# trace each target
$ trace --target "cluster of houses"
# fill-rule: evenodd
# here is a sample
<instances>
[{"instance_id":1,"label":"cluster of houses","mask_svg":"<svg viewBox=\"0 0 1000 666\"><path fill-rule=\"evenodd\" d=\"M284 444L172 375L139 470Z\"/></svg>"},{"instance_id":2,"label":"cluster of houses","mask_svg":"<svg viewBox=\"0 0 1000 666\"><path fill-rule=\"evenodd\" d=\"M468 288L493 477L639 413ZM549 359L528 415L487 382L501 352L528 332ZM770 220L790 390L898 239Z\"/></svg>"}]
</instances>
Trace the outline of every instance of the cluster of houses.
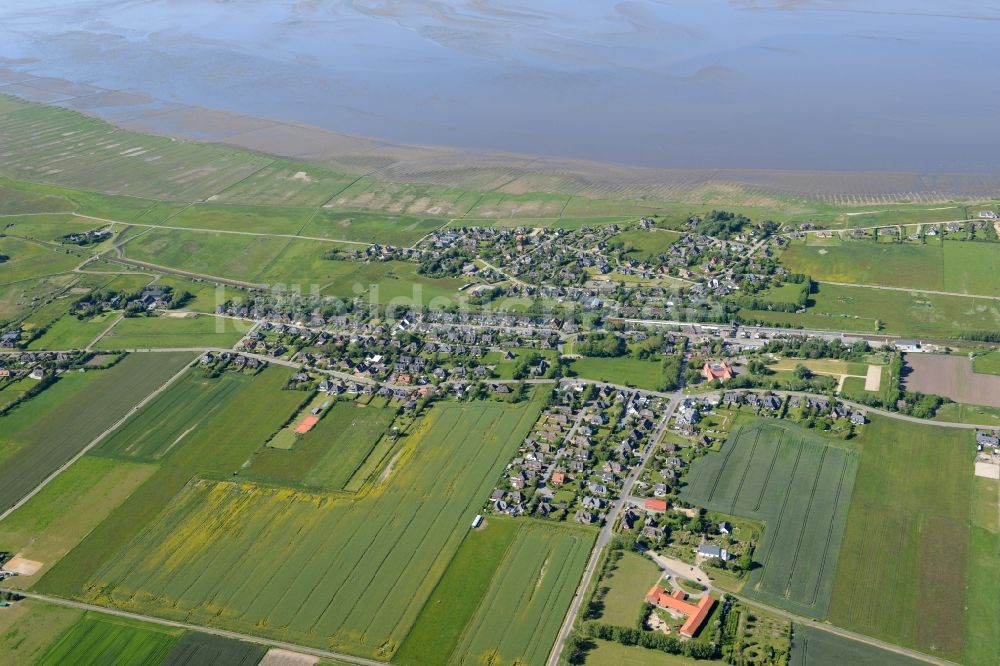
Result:
<instances>
[{"instance_id":1,"label":"cluster of houses","mask_svg":"<svg viewBox=\"0 0 1000 666\"><path fill-rule=\"evenodd\" d=\"M586 384L575 384L559 389L560 400L545 410L505 471L505 475L489 497L486 510L511 515L531 514L541 517L557 517L588 525L602 522L611 503L619 495L625 478L640 461L640 454L649 444L666 403L663 399L639 390L625 390Z\"/></svg>"}]
</instances>

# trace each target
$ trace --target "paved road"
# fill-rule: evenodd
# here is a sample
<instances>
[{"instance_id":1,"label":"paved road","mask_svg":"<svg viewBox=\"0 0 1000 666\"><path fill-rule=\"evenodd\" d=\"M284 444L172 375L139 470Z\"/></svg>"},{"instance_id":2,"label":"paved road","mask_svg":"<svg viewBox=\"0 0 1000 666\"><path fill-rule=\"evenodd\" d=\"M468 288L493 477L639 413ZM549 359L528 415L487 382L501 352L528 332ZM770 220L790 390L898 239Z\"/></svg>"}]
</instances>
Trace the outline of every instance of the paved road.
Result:
<instances>
[{"instance_id":1,"label":"paved road","mask_svg":"<svg viewBox=\"0 0 1000 666\"><path fill-rule=\"evenodd\" d=\"M386 662L340 653L322 650L316 648L244 634L236 632L173 621L119 610L22 590L9 590L24 597L57 605L150 623L173 628L178 628L247 642L269 647L273 647L316 656L325 659L330 659L362 666L386 666Z\"/></svg>"},{"instance_id":2,"label":"paved road","mask_svg":"<svg viewBox=\"0 0 1000 666\"><path fill-rule=\"evenodd\" d=\"M44 479L37 486L0 515L0 522L27 502L53 480L122 425L129 418L184 375L188 369L187 363L177 373L168 379L156 389L142 400L132 407L132 409L87 444L83 449Z\"/></svg>"},{"instance_id":3,"label":"paved road","mask_svg":"<svg viewBox=\"0 0 1000 666\"><path fill-rule=\"evenodd\" d=\"M601 529L579 584L547 662L547 666L556 666L582 604L586 598L588 589L594 576L603 551L614 535L614 527L631 491L647 462L653 455L668 425L670 419L680 402L679 395L674 398L665 410L660 422L644 452L641 464L637 465L625 480L619 497L612 505L608 512L605 524Z\"/></svg>"}]
</instances>

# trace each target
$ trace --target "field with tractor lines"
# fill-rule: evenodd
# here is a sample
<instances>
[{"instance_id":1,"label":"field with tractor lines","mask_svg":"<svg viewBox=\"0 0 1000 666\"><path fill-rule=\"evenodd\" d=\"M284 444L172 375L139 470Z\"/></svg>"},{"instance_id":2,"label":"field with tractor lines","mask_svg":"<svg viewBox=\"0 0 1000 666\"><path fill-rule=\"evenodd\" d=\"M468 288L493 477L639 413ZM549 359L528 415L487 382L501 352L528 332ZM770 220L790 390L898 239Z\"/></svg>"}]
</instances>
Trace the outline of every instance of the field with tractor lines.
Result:
<instances>
[{"instance_id":1,"label":"field with tractor lines","mask_svg":"<svg viewBox=\"0 0 1000 666\"><path fill-rule=\"evenodd\" d=\"M518 532L476 613L470 621L448 663L452 664L513 663L536 665L544 664L587 562L596 534L593 530L547 524L529 523Z\"/></svg>"},{"instance_id":2,"label":"field with tractor lines","mask_svg":"<svg viewBox=\"0 0 1000 666\"><path fill-rule=\"evenodd\" d=\"M82 597L90 602L308 644L386 658L397 648L465 535L492 483L538 416L538 402L518 405L485 402L468 405L450 404L433 407L419 431L413 435L383 481L361 496L340 497L241 482L193 480L154 519L90 578Z\"/></svg>"},{"instance_id":3,"label":"field with tractor lines","mask_svg":"<svg viewBox=\"0 0 1000 666\"><path fill-rule=\"evenodd\" d=\"M824 617L827 611L857 465L857 452L842 445L837 445L794 425L771 420L752 422L731 433L721 452L698 459L692 466L687 486L682 492L682 499L714 511L761 520L765 523L764 535L755 552L754 559L765 565L752 572L743 593L766 602L807 616Z\"/></svg>"}]
</instances>

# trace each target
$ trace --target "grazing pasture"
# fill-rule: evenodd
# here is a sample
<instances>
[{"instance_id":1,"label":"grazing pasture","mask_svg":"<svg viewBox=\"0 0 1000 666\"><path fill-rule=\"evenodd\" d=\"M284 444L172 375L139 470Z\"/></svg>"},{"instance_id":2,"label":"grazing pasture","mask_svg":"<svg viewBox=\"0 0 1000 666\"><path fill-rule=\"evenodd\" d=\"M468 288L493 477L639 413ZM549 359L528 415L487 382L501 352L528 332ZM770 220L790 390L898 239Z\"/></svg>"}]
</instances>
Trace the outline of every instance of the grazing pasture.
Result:
<instances>
[{"instance_id":1,"label":"grazing pasture","mask_svg":"<svg viewBox=\"0 0 1000 666\"><path fill-rule=\"evenodd\" d=\"M253 458L248 470L248 476L272 482L311 488L343 489L372 453L381 438L385 436L395 416L395 409L360 405L353 401L341 400L335 402L314 428L307 433L296 438L292 449L262 448Z\"/></svg>"},{"instance_id":2,"label":"grazing pasture","mask_svg":"<svg viewBox=\"0 0 1000 666\"><path fill-rule=\"evenodd\" d=\"M791 646L790 666L840 666L847 664L854 666L920 666L925 662L832 634L818 629L796 624L793 628L793 638Z\"/></svg>"},{"instance_id":3,"label":"grazing pasture","mask_svg":"<svg viewBox=\"0 0 1000 666\"><path fill-rule=\"evenodd\" d=\"M296 235L313 215L313 209L269 206L223 205L208 203L197 203L179 210L163 223L166 227L178 227L209 230L246 232L266 234L277 234Z\"/></svg>"},{"instance_id":4,"label":"grazing pasture","mask_svg":"<svg viewBox=\"0 0 1000 666\"><path fill-rule=\"evenodd\" d=\"M166 314L153 317L125 317L93 345L96 350L191 348L207 347L216 348L230 348L249 330L250 324L229 319L207 315L173 316Z\"/></svg>"},{"instance_id":5,"label":"grazing pasture","mask_svg":"<svg viewBox=\"0 0 1000 666\"><path fill-rule=\"evenodd\" d=\"M5 581L5 585L18 588L29 587L41 575L79 542L153 473L154 467L99 458L87 455L83 457L57 477L25 504L0 523L0 551L6 551L43 564L38 572L31 576L24 576Z\"/></svg>"},{"instance_id":6,"label":"grazing pasture","mask_svg":"<svg viewBox=\"0 0 1000 666\"><path fill-rule=\"evenodd\" d=\"M969 528L974 449L972 432L911 423L874 416L859 434L861 456L839 559L829 616L833 624L953 660L961 656L963 642L966 570L969 548Z\"/></svg>"},{"instance_id":7,"label":"grazing pasture","mask_svg":"<svg viewBox=\"0 0 1000 666\"><path fill-rule=\"evenodd\" d=\"M906 390L944 396L958 403L973 404L1000 408L1000 375L974 373L972 363L966 355L906 354L902 385Z\"/></svg>"},{"instance_id":8,"label":"grazing pasture","mask_svg":"<svg viewBox=\"0 0 1000 666\"><path fill-rule=\"evenodd\" d=\"M263 658L267 650L263 646L218 636L192 632L187 632L178 640L159 666L256 666Z\"/></svg>"},{"instance_id":9,"label":"grazing pasture","mask_svg":"<svg viewBox=\"0 0 1000 666\"><path fill-rule=\"evenodd\" d=\"M272 163L226 189L213 198L214 202L227 203L237 202L259 205L274 205L319 207L356 180L356 175L340 173L321 166L276 158Z\"/></svg>"},{"instance_id":10,"label":"grazing pasture","mask_svg":"<svg viewBox=\"0 0 1000 666\"><path fill-rule=\"evenodd\" d=\"M858 460L857 451L833 443L790 423L771 420L755 420L732 431L720 452L697 459L692 465L681 499L714 511L760 520L765 523L764 535L753 557L764 565L751 573L743 592L756 599L807 616L824 617L827 611Z\"/></svg>"},{"instance_id":11,"label":"grazing pasture","mask_svg":"<svg viewBox=\"0 0 1000 666\"><path fill-rule=\"evenodd\" d=\"M137 622L121 618L89 612L72 626L40 657L36 666L63 666L70 663L76 666L105 666L109 664L126 664L133 665L162 663L183 630L165 628L161 626Z\"/></svg>"},{"instance_id":12,"label":"grazing pasture","mask_svg":"<svg viewBox=\"0 0 1000 666\"><path fill-rule=\"evenodd\" d=\"M234 481L192 480L167 504L156 520L144 519L145 529L131 531L133 537L94 570L81 597L91 602L300 643L386 657L398 647L468 531L471 520L500 472L537 417L541 405L535 402L518 405L486 403L436 405L425 418L425 425L408 443L381 483L362 496L337 497ZM178 460L179 450L166 461Z\"/></svg>"},{"instance_id":13,"label":"grazing pasture","mask_svg":"<svg viewBox=\"0 0 1000 666\"><path fill-rule=\"evenodd\" d=\"M91 454L141 461L157 461L174 449L203 422L213 418L228 405L234 394L245 386L245 382L239 381L228 373L218 378L209 378L197 369L192 369L172 386L158 396L114 433L104 440L93 450Z\"/></svg>"},{"instance_id":14,"label":"grazing pasture","mask_svg":"<svg viewBox=\"0 0 1000 666\"><path fill-rule=\"evenodd\" d=\"M528 523L519 530L479 607L467 626L449 661L454 664L497 663L544 664L578 585L596 536L593 530L547 523Z\"/></svg>"},{"instance_id":15,"label":"grazing pasture","mask_svg":"<svg viewBox=\"0 0 1000 666\"><path fill-rule=\"evenodd\" d=\"M70 459L107 428L130 411L133 406L155 390L191 360L190 353L130 354L110 369L89 371L96 374L95 379L80 384L75 391L38 418L8 434L4 427L5 422L13 424L20 420L18 412L26 408L32 413L30 403L40 399L46 401L54 396L46 396L57 384L0 419L0 437L9 437L20 447L0 466L0 509L6 509L15 503L58 467Z\"/></svg>"},{"instance_id":16,"label":"grazing pasture","mask_svg":"<svg viewBox=\"0 0 1000 666\"><path fill-rule=\"evenodd\" d=\"M0 237L0 253L10 258L2 264L3 275L1 280L5 283L24 280L68 271L83 262L83 257L76 248L56 248L36 242L10 236Z\"/></svg>"}]
</instances>

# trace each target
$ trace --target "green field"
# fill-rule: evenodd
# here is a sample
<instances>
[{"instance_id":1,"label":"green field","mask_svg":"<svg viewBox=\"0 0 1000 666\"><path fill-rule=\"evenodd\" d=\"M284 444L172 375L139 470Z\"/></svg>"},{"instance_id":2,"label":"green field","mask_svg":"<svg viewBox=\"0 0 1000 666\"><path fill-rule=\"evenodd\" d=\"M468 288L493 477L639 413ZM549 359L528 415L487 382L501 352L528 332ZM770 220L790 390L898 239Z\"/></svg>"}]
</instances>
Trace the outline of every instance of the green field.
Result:
<instances>
[{"instance_id":1,"label":"green field","mask_svg":"<svg viewBox=\"0 0 1000 666\"><path fill-rule=\"evenodd\" d=\"M781 262L794 273L806 274L816 280L847 283L868 284L994 296L1000 295L1000 286L994 278L1000 268L1000 245L994 243L929 240L927 244L914 243L888 244L869 241L846 241L841 244L821 247L793 243L781 254Z\"/></svg>"},{"instance_id":2,"label":"green field","mask_svg":"<svg viewBox=\"0 0 1000 666\"><path fill-rule=\"evenodd\" d=\"M84 349L116 320L118 313L109 312L101 314L83 321L74 316L68 314L61 317L48 328L44 334L30 343L27 349L36 350L57 350Z\"/></svg>"},{"instance_id":3,"label":"green field","mask_svg":"<svg viewBox=\"0 0 1000 666\"><path fill-rule=\"evenodd\" d=\"M576 527L566 527L540 523L528 523L518 532L477 611L466 627L449 661L454 664L495 663L544 664L578 585L596 536L596 532Z\"/></svg>"},{"instance_id":4,"label":"green field","mask_svg":"<svg viewBox=\"0 0 1000 666\"><path fill-rule=\"evenodd\" d=\"M161 663L179 637L181 630L169 630L159 626L89 612L65 632L42 656L36 666L63 666L70 663L76 666L105 666L110 663L119 666L141 666Z\"/></svg>"},{"instance_id":5,"label":"green field","mask_svg":"<svg viewBox=\"0 0 1000 666\"><path fill-rule=\"evenodd\" d=\"M154 472L152 466L108 460L87 455L73 464L21 507L0 523L0 551L12 552L43 565L34 576L23 576L6 581L5 585L21 588L28 587L42 574L78 543Z\"/></svg>"},{"instance_id":6,"label":"green field","mask_svg":"<svg viewBox=\"0 0 1000 666\"><path fill-rule=\"evenodd\" d=\"M426 218L402 215L390 215L367 212L347 211L331 209L323 209L301 230L300 235L370 243L389 244L397 246L409 246L446 223L447 219L435 218Z\"/></svg>"},{"instance_id":7,"label":"green field","mask_svg":"<svg viewBox=\"0 0 1000 666\"><path fill-rule=\"evenodd\" d=\"M303 435L295 437L294 447L287 450L264 447L254 456L247 472L249 476L272 482L314 488L343 489L368 458L391 424L395 415L395 409L360 405L352 401L336 401L313 429Z\"/></svg>"},{"instance_id":8,"label":"green field","mask_svg":"<svg viewBox=\"0 0 1000 666\"><path fill-rule=\"evenodd\" d=\"M300 393L281 390L293 371L286 368L270 367L254 377L227 373L216 390L226 390L225 384L232 381L240 386L226 401L225 407L199 423L160 464L153 475L132 494L38 582L39 589L67 597L78 596L91 574L109 560L144 528L193 477L199 474L232 475L263 442L285 421L301 400ZM174 385L168 391L179 390ZM269 409L260 409L265 403Z\"/></svg>"},{"instance_id":9,"label":"green field","mask_svg":"<svg viewBox=\"0 0 1000 666\"><path fill-rule=\"evenodd\" d=\"M807 616L823 617L827 612L858 459L856 451L833 443L790 423L771 420L758 420L742 426L732 432L720 452L697 459L692 465L681 499L714 511L760 520L765 523L764 535L755 552L754 559L764 565L752 572L742 592L763 602Z\"/></svg>"},{"instance_id":10,"label":"green field","mask_svg":"<svg viewBox=\"0 0 1000 666\"><path fill-rule=\"evenodd\" d=\"M76 249L56 249L37 242L8 236L0 238L0 253L10 258L3 263L3 283L24 280L68 271L84 261Z\"/></svg>"},{"instance_id":11,"label":"green field","mask_svg":"<svg viewBox=\"0 0 1000 666\"><path fill-rule=\"evenodd\" d=\"M186 207L174 213L162 224L171 227L270 234L296 235L313 215L313 210L306 208L270 206L222 205L206 203L200 203Z\"/></svg>"},{"instance_id":12,"label":"green field","mask_svg":"<svg viewBox=\"0 0 1000 666\"><path fill-rule=\"evenodd\" d=\"M30 599L26 599L0 612L0 652L8 664L34 664L53 642L83 616L84 611Z\"/></svg>"},{"instance_id":13,"label":"green field","mask_svg":"<svg viewBox=\"0 0 1000 666\"><path fill-rule=\"evenodd\" d=\"M581 378L637 387L652 390L660 390L664 381L663 376L662 363L654 360L647 360L626 356L617 358L595 357L583 357L573 360L571 366L574 373Z\"/></svg>"},{"instance_id":14,"label":"green field","mask_svg":"<svg viewBox=\"0 0 1000 666\"><path fill-rule=\"evenodd\" d=\"M231 373L226 373L218 378L209 378L197 369L192 369L167 390L160 394L139 413L130 419L119 429L103 441L93 450L92 454L147 461L159 460L178 445L204 422L212 418L227 406L235 393L245 386L246 382L240 381Z\"/></svg>"},{"instance_id":15,"label":"green field","mask_svg":"<svg viewBox=\"0 0 1000 666\"><path fill-rule=\"evenodd\" d=\"M771 311L741 310L739 314L742 319L821 330L841 330L854 332L883 333L918 336L936 336L949 339L964 331L993 330L1000 327L1000 302L991 299L884 290L861 287L821 284L811 296L807 311L801 314Z\"/></svg>"},{"instance_id":16,"label":"green field","mask_svg":"<svg viewBox=\"0 0 1000 666\"><path fill-rule=\"evenodd\" d=\"M594 643L594 647L587 652L584 663L588 666L702 666L707 663L712 663L681 656L635 646L626 646L619 643L596 639Z\"/></svg>"},{"instance_id":17,"label":"green field","mask_svg":"<svg viewBox=\"0 0 1000 666\"><path fill-rule=\"evenodd\" d=\"M633 229L616 234L608 242L615 245L620 243L627 251L628 257L640 261L646 261L663 253L677 240L681 237L681 233L659 229L647 230Z\"/></svg>"},{"instance_id":18,"label":"green field","mask_svg":"<svg viewBox=\"0 0 1000 666\"><path fill-rule=\"evenodd\" d=\"M959 403L946 403L937 410L932 420L938 421L974 424L995 427L1000 427L1000 408Z\"/></svg>"},{"instance_id":19,"label":"green field","mask_svg":"<svg viewBox=\"0 0 1000 666\"><path fill-rule=\"evenodd\" d=\"M662 573L658 566L649 559L633 552L625 552L622 557L616 564L614 571L602 578L599 585L608 589L603 598L603 609L599 617L601 622L613 625L630 627L635 625L646 594L660 580Z\"/></svg>"},{"instance_id":20,"label":"green field","mask_svg":"<svg viewBox=\"0 0 1000 666\"><path fill-rule=\"evenodd\" d=\"M802 625L795 624L793 628L793 637L790 658L790 666L842 666L847 663L853 666L918 666L926 662L862 643L843 638L827 632Z\"/></svg>"},{"instance_id":21,"label":"green field","mask_svg":"<svg viewBox=\"0 0 1000 666\"><path fill-rule=\"evenodd\" d=\"M83 598L97 603L322 647L342 649L369 655L390 655L405 635L466 533L472 519L494 481L536 419L540 406L537 402L517 405L486 403L436 405L427 416L422 432L409 441L388 475L366 495L337 498L288 489L256 486L248 483L195 480L185 485L154 521L148 517L116 551L108 552L85 586ZM175 463L185 448L164 460ZM73 562L73 552L62 564Z\"/></svg>"},{"instance_id":22,"label":"green field","mask_svg":"<svg viewBox=\"0 0 1000 666\"><path fill-rule=\"evenodd\" d=\"M120 321L93 346L96 350L194 348L203 347L228 348L235 344L249 329L249 323L240 322L229 319L204 315L181 317L164 315L156 317L138 317L124 318Z\"/></svg>"},{"instance_id":23,"label":"green field","mask_svg":"<svg viewBox=\"0 0 1000 666\"><path fill-rule=\"evenodd\" d=\"M963 647L966 567L969 549L969 528L973 466L973 438L970 432L873 417L860 434L861 457L843 540L829 615L834 624L884 640L952 659L960 657Z\"/></svg>"},{"instance_id":24,"label":"green field","mask_svg":"<svg viewBox=\"0 0 1000 666\"><path fill-rule=\"evenodd\" d=\"M392 661L403 666L435 666L446 663L454 650L463 632L489 588L494 572L500 569L505 556L521 526L521 521L499 517L490 517L481 528L468 533L439 582L428 599Z\"/></svg>"},{"instance_id":25,"label":"green field","mask_svg":"<svg viewBox=\"0 0 1000 666\"><path fill-rule=\"evenodd\" d=\"M132 354L108 370L87 371L96 375L92 380L76 383L76 390L67 396L63 391L48 395L65 380L59 379L54 386L0 418L0 438L12 440L7 443L0 442L0 447L12 446L17 449L5 459L0 471L0 507L6 508L11 506L57 468L75 455L113 423L128 413L134 405L158 388L191 359L190 353ZM40 415L32 404L38 400L43 405L54 405ZM22 420L26 415L36 416L28 424ZM57 403L52 403L53 398L65 398Z\"/></svg>"},{"instance_id":26,"label":"green field","mask_svg":"<svg viewBox=\"0 0 1000 666\"><path fill-rule=\"evenodd\" d=\"M994 638L1000 633L1000 481L976 477L973 486L973 504L966 586L965 636L961 661L972 666L985 666L1000 663L1000 646Z\"/></svg>"},{"instance_id":27,"label":"green field","mask_svg":"<svg viewBox=\"0 0 1000 666\"><path fill-rule=\"evenodd\" d=\"M182 635L159 666L202 666L211 664L213 666L256 666L268 651L262 646L213 635L189 632Z\"/></svg>"},{"instance_id":28,"label":"green field","mask_svg":"<svg viewBox=\"0 0 1000 666\"><path fill-rule=\"evenodd\" d=\"M1000 351L996 350L988 353L976 355L973 361L973 371L976 373L991 374L1000 374Z\"/></svg>"}]
</instances>

